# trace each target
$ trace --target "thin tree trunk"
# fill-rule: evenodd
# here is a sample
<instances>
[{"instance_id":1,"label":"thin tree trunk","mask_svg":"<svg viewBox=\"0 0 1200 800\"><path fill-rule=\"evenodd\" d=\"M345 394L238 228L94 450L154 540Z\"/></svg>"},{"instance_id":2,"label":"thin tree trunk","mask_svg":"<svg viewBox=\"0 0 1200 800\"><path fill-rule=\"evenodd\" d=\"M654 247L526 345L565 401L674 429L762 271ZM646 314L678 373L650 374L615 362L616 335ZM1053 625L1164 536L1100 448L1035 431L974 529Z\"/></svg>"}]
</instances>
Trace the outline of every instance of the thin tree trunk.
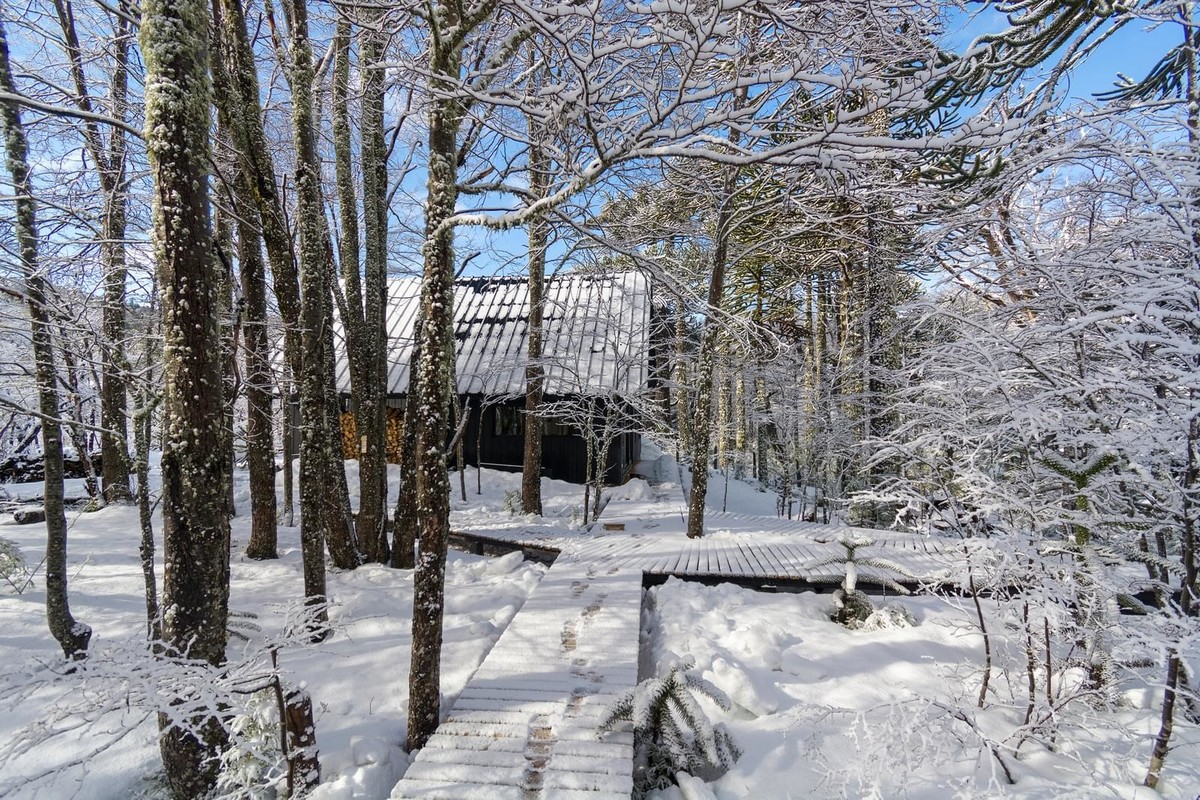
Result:
<instances>
[{"instance_id":1,"label":"thin tree trunk","mask_svg":"<svg viewBox=\"0 0 1200 800\"><path fill-rule=\"evenodd\" d=\"M272 387L269 344L267 334L267 308L265 286L265 268L261 251L261 239L251 221L257 217L257 208L241 208L238 225L239 266L245 317L243 332L244 337L247 411L247 461L251 502L251 534L245 553L251 559L277 559L277 518L272 421Z\"/></svg>"},{"instance_id":2,"label":"thin tree trunk","mask_svg":"<svg viewBox=\"0 0 1200 800\"><path fill-rule=\"evenodd\" d=\"M341 400L336 384L335 349L332 322L332 286L326 296L326 320L322 352L324 363L324 373L328 484L323 498L329 535L328 544L333 564L341 569L353 569L361 563L361 556L358 550L345 470L340 425L340 408Z\"/></svg>"},{"instance_id":3,"label":"thin tree trunk","mask_svg":"<svg viewBox=\"0 0 1200 800\"><path fill-rule=\"evenodd\" d=\"M681 299L677 304L675 320L675 367L674 371L676 417L679 447L682 452L691 453L691 421L688 385L689 376L687 363L685 359L688 343L686 319Z\"/></svg>"},{"instance_id":4,"label":"thin tree trunk","mask_svg":"<svg viewBox=\"0 0 1200 800\"><path fill-rule=\"evenodd\" d=\"M66 373L66 386L71 412L71 423L68 427L68 435L84 472L85 488L87 494L96 504L103 505L104 501L99 492L99 486L86 439L87 435L84 425L85 421L82 397L79 388L78 370L74 356L60 330L59 341Z\"/></svg>"},{"instance_id":5,"label":"thin tree trunk","mask_svg":"<svg viewBox=\"0 0 1200 800\"><path fill-rule=\"evenodd\" d=\"M102 311L101 384L101 441L103 494L106 502L128 502L133 498L129 482L130 464L127 445L126 375L128 371L124 349L126 318L125 310L127 273L125 247L127 214L126 159L127 145L124 132L117 126L110 126L106 148L98 123L88 120L83 123L85 146L93 162L104 198L102 228L101 254L104 272L104 299ZM114 62L110 85L110 116L123 121L127 113L128 60L131 36L128 3L122 0L119 14L114 15ZM76 95L76 105L85 113L94 113L75 24L72 4L67 0L55 0L54 5L63 35Z\"/></svg>"},{"instance_id":6,"label":"thin tree trunk","mask_svg":"<svg viewBox=\"0 0 1200 800\"><path fill-rule=\"evenodd\" d=\"M339 567L354 568L358 559L337 563L353 545L337 541L331 526L345 524L337 518L337 497L330 498L330 481L335 479L332 470L341 466L333 462L327 403L326 329L329 324L328 239L323 212L312 95L313 61L308 35L307 10L304 0L291 2L290 81L292 92L292 115L296 152L297 220L300 240L301 328L301 369L298 376L302 436L300 450L300 481L301 537L305 595L313 606L314 637L321 638L328 618L326 609L325 542Z\"/></svg>"},{"instance_id":7,"label":"thin tree trunk","mask_svg":"<svg viewBox=\"0 0 1200 800\"><path fill-rule=\"evenodd\" d=\"M299 277L292 236L287 227L270 150L267 144L254 56L249 43L244 10L240 0L213 0L214 13L219 10L216 27L222 58L214 64L215 77L223 86L214 99L233 140L242 170L250 179L250 195L258 205L262 235L273 279L272 286L284 324L286 358L294 381L298 381L301 374L300 307Z\"/></svg>"},{"instance_id":8,"label":"thin tree trunk","mask_svg":"<svg viewBox=\"0 0 1200 800\"><path fill-rule=\"evenodd\" d=\"M228 433L223 439L224 451L222 455L226 467L223 483L229 518L237 517L234 497L233 478L236 456L232 432L234 425L234 407L239 392L236 353L240 322L234 303L232 266L230 262L232 246L231 206L214 203L213 236L214 257L217 263L219 280L216 289L219 302L220 346L224 367L222 371L224 383L223 429ZM218 124L216 131L216 149L218 156L229 151L229 138L227 128ZM228 165L223 158L219 170L228 172ZM231 204L232 198L226 200Z\"/></svg>"},{"instance_id":9,"label":"thin tree trunk","mask_svg":"<svg viewBox=\"0 0 1200 800\"><path fill-rule=\"evenodd\" d=\"M154 384L155 340L150 329L143 338L142 375L135 393L135 411L132 419L134 434L135 456L134 467L137 484L136 495L141 536L139 550L143 578L147 623L147 634L149 641L159 646L162 640L162 629L154 561L155 547L152 510L149 487L149 455L154 411L161 399L150 390ZM151 302L149 318L155 322L159 320L157 304L157 281L150 292Z\"/></svg>"},{"instance_id":10,"label":"thin tree trunk","mask_svg":"<svg viewBox=\"0 0 1200 800\"><path fill-rule=\"evenodd\" d=\"M416 565L415 554L418 525L417 506L415 499L417 480L417 419L414 411L415 399L410 391L404 414L400 463L400 478L393 524L392 566L401 569L414 569ZM417 342L412 352L409 375L415 375L420 361L420 343ZM420 330L424 324L419 317L415 329Z\"/></svg>"},{"instance_id":11,"label":"thin tree trunk","mask_svg":"<svg viewBox=\"0 0 1200 800\"><path fill-rule=\"evenodd\" d=\"M281 445L283 453L283 476L284 512L283 523L288 527L294 527L295 523L294 511L295 507L294 487L295 431L292 419L292 398L295 394L293 381L285 381L286 390L281 393Z\"/></svg>"},{"instance_id":12,"label":"thin tree trunk","mask_svg":"<svg viewBox=\"0 0 1200 800\"><path fill-rule=\"evenodd\" d=\"M737 174L735 169L727 168L723 177L723 187L717 213L712 272L697 368L696 385L696 410L692 432L692 483L689 505L687 532L688 538L701 538L704 533L705 502L708 482L708 460L711 450L712 407L716 350L720 328L719 316L722 308L729 244L733 215L733 196Z\"/></svg>"},{"instance_id":13,"label":"thin tree trunk","mask_svg":"<svg viewBox=\"0 0 1200 800\"><path fill-rule=\"evenodd\" d=\"M387 294L386 265L387 243L386 207L387 183L387 152L384 135L384 68L379 65L383 57L382 36L373 26L364 27L361 39L361 66L363 77L362 146L365 278L363 347L367 381L359 400L360 436L365 437L365 449L360 456L360 511L359 540L366 543L368 558L384 564L389 559L386 525L387 481L385 387L387 370L386 298ZM373 12L373 24L378 24L379 12Z\"/></svg>"},{"instance_id":14,"label":"thin tree trunk","mask_svg":"<svg viewBox=\"0 0 1200 800\"><path fill-rule=\"evenodd\" d=\"M17 105L11 101L0 104L0 119L3 123L8 166L15 194L14 232L17 240L27 309L29 314L44 454L44 507L47 531L46 570L46 611L50 631L68 658L78 658L86 654L92 631L90 627L74 619L69 608L67 577L67 531L63 499L63 451L55 366L45 280L40 270L36 212L28 161L28 147ZM10 95L16 95L5 28L0 20L0 89Z\"/></svg>"},{"instance_id":15,"label":"thin tree trunk","mask_svg":"<svg viewBox=\"0 0 1200 800\"><path fill-rule=\"evenodd\" d=\"M543 436L539 413L542 402L544 382L544 367L541 361L543 353L543 331L546 252L548 241L548 226L545 214L534 214L527 223L528 237L528 285L529 307L525 410L525 427L522 476L522 511L526 514L542 515L541 477L543 458ZM543 131L530 116L529 178L531 199L535 201L545 196L549 180L549 160L539 141Z\"/></svg>"},{"instance_id":16,"label":"thin tree trunk","mask_svg":"<svg viewBox=\"0 0 1200 800\"><path fill-rule=\"evenodd\" d=\"M142 13L141 42L146 72L146 142L154 184L154 242L163 307L164 445L162 459L164 562L163 634L168 653L218 664L224 662L229 592L229 523L225 492L224 359L213 343L219 341L219 266L212 250L208 190L210 90L208 45L209 13L203 0L145 0ZM167 714L160 715L160 747L171 791L176 798L198 797L211 789L217 775L216 755L226 744L222 723L210 710L190 719L186 728L173 723Z\"/></svg>"},{"instance_id":17,"label":"thin tree trunk","mask_svg":"<svg viewBox=\"0 0 1200 800\"><path fill-rule=\"evenodd\" d=\"M148 389L144 386L136 392L137 404L133 420L135 451L136 501L139 514L140 537L139 552L142 569L147 622L147 635L150 642L158 642L162 640L161 622L154 562L155 547L149 485L149 453L151 420L158 398L152 398Z\"/></svg>"}]
</instances>

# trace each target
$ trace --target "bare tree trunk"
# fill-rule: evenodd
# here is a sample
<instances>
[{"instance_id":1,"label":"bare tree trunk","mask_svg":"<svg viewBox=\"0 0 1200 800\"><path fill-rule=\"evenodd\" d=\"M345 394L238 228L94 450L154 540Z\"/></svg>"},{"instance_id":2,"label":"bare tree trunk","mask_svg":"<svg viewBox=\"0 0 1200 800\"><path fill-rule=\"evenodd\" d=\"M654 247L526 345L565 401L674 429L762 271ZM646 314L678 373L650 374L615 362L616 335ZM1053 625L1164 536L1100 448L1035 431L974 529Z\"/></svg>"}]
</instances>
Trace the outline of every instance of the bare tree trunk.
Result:
<instances>
[{"instance_id":1,"label":"bare tree trunk","mask_svg":"<svg viewBox=\"0 0 1200 800\"><path fill-rule=\"evenodd\" d=\"M525 420L522 484L522 511L526 514L543 514L541 484L543 436L539 413L542 402L544 382L544 367L542 363L543 345L544 291L548 226L545 214L536 214L528 222L528 289L529 301L528 344L526 376ZM531 199L535 201L545 196L549 180L549 160L540 144L541 129L530 115L529 178Z\"/></svg>"},{"instance_id":2,"label":"bare tree trunk","mask_svg":"<svg viewBox=\"0 0 1200 800\"><path fill-rule=\"evenodd\" d=\"M245 553L251 559L277 559L277 519L272 421L272 385L269 344L267 334L267 308L265 288L265 269L261 251L261 239L250 221L257 218L257 208L243 207L238 219L238 239L240 276L245 315L244 335L247 412L247 459L251 505L251 534Z\"/></svg>"},{"instance_id":3,"label":"bare tree trunk","mask_svg":"<svg viewBox=\"0 0 1200 800\"><path fill-rule=\"evenodd\" d=\"M126 158L127 145L124 132L118 126L110 126L106 148L98 123L87 119L83 124L85 146L93 162L104 197L101 250L104 273L104 301L102 313L101 384L101 441L103 494L106 502L129 502L132 498L129 480L130 463L127 446L126 376L128 369L124 352L126 285L127 272L125 250L127 211ZM130 24L125 15L132 13L126 1L121 1L119 14L114 15L114 63L110 86L110 115L123 121L127 113L128 57L131 37ZM54 0L54 5L64 37L78 108L85 113L94 113L75 24L72 3L68 0Z\"/></svg>"},{"instance_id":4,"label":"bare tree trunk","mask_svg":"<svg viewBox=\"0 0 1200 800\"><path fill-rule=\"evenodd\" d=\"M295 522L294 511L295 506L294 491L295 429L292 420L292 398L294 394L294 382L289 380L284 382L286 390L281 392L281 443L283 454L283 464L284 524L289 527L294 527Z\"/></svg>"},{"instance_id":5,"label":"bare tree trunk","mask_svg":"<svg viewBox=\"0 0 1200 800\"><path fill-rule=\"evenodd\" d=\"M345 471L340 424L341 399L336 384L332 314L332 286L325 297L326 306L323 347L327 454L326 468L328 479L323 498L329 535L328 544L333 564L341 569L353 569L361 563L361 556L358 551Z\"/></svg>"},{"instance_id":6,"label":"bare tree trunk","mask_svg":"<svg viewBox=\"0 0 1200 800\"><path fill-rule=\"evenodd\" d=\"M78 369L74 355L60 329L59 341L66 373L65 383L71 410L70 415L71 423L68 427L68 435L79 459L83 471L87 496L93 499L93 503L103 504L103 499L99 493L99 486L87 443L83 403L79 387Z\"/></svg>"},{"instance_id":7,"label":"bare tree trunk","mask_svg":"<svg viewBox=\"0 0 1200 800\"><path fill-rule=\"evenodd\" d=\"M155 546L153 526L153 515L149 487L149 456L154 410L162 399L151 390L155 383L156 342L153 335L155 326L160 322L158 303L157 279L155 275L149 295L152 299L148 316L151 322L143 338L143 350L141 362L140 381L136 384L133 422L135 454L134 467L137 484L136 499L139 515L140 539L139 552L143 577L148 640L158 646L162 643L162 627L155 569Z\"/></svg>"},{"instance_id":8,"label":"bare tree trunk","mask_svg":"<svg viewBox=\"0 0 1200 800\"><path fill-rule=\"evenodd\" d=\"M674 381L676 388L676 420L678 432L678 439L680 450L685 453L691 451L691 425L690 404L688 388L688 367L685 359L688 343L687 326L682 299L677 303L677 311L675 319L675 356Z\"/></svg>"},{"instance_id":9,"label":"bare tree trunk","mask_svg":"<svg viewBox=\"0 0 1200 800\"><path fill-rule=\"evenodd\" d=\"M273 288L285 327L285 348L288 361L293 370L293 379L298 379L301 361L300 330L300 296L298 272L292 237L287 228L270 149L267 144L254 56L248 40L244 10L240 0L215 0L221 12L218 27L223 63L228 72L228 89L217 93L215 99L218 109L229 117L225 123L230 131L243 171L250 177L252 198L258 203L263 238L273 276Z\"/></svg>"},{"instance_id":10,"label":"bare tree trunk","mask_svg":"<svg viewBox=\"0 0 1200 800\"><path fill-rule=\"evenodd\" d=\"M137 405L133 419L135 451L135 474L137 482L136 499L139 515L140 538L139 553L142 569L147 622L147 635L150 642L159 642L162 638L161 622L154 564L155 548L149 486L149 455L151 422L158 399L152 397L148 388L144 385L136 391Z\"/></svg>"},{"instance_id":11,"label":"bare tree trunk","mask_svg":"<svg viewBox=\"0 0 1200 800\"><path fill-rule=\"evenodd\" d=\"M301 376L300 305L298 274L291 236L286 226L270 151L267 146L254 57L247 38L245 15L240 0L214 0L213 4L220 57L214 64L214 76L221 87L214 98L224 124L230 132L250 197L257 206L261 232L273 278L272 285L284 324L286 358L293 382ZM291 394L282 391L281 409L283 416L284 486L287 525L294 523L291 459L292 452Z\"/></svg>"},{"instance_id":12,"label":"bare tree trunk","mask_svg":"<svg viewBox=\"0 0 1200 800\"><path fill-rule=\"evenodd\" d=\"M417 418L414 412L415 399L411 390L404 415L400 463L401 472L393 525L392 566L401 569L414 569L416 565L415 554L418 524L416 495L417 479ZM415 375L420 361L420 343L416 342L412 352L409 375ZM425 323L418 317L416 329L420 330Z\"/></svg>"},{"instance_id":13,"label":"bare tree trunk","mask_svg":"<svg viewBox=\"0 0 1200 800\"><path fill-rule=\"evenodd\" d=\"M75 620L69 609L66 562L67 529L63 501L63 449L50 318L46 305L46 284L40 269L36 213L28 161L28 147L17 105L12 102L1 102L0 119L3 123L8 166L16 196L14 230L19 250L26 305L29 313L44 455L44 507L47 530L46 570L46 610L50 631L68 658L78 658L86 654L92 631L90 627ZM0 21L0 89L10 95L16 95L5 29Z\"/></svg>"},{"instance_id":14,"label":"bare tree trunk","mask_svg":"<svg viewBox=\"0 0 1200 800\"><path fill-rule=\"evenodd\" d=\"M233 433L234 421L234 408L239 392L236 352L240 325L239 310L234 307L232 265L230 261L232 250L232 229L231 222L233 197L228 197L226 206L217 201L213 207L213 248L218 267L219 282L216 288L219 303L220 345L224 366L222 372L224 383L223 429L228 433L223 440L223 458L226 468L223 483L229 518L237 517L234 497L233 476L236 458ZM222 156L229 151L228 129L218 123L215 136L215 157L222 159L218 171L229 172L228 165Z\"/></svg>"},{"instance_id":15,"label":"bare tree trunk","mask_svg":"<svg viewBox=\"0 0 1200 800\"><path fill-rule=\"evenodd\" d=\"M696 385L696 410L692 436L692 479L686 536L699 539L704 533L705 502L708 480L708 460L711 449L715 361L720 325L719 317L722 306L730 236L734 210L733 197L737 174L734 168L725 168L723 179L723 187L717 213L712 272L697 368Z\"/></svg>"},{"instance_id":16,"label":"bare tree trunk","mask_svg":"<svg viewBox=\"0 0 1200 800\"><path fill-rule=\"evenodd\" d=\"M209 12L203 0L146 0L142 8L141 41L146 67L146 141L154 183L154 242L163 307L164 449L162 458L164 555L163 634L168 653L220 665L225 656L229 590L229 523L225 493L224 360L219 347L219 267L212 249L208 190L210 89L208 48ZM217 777L216 755L225 744L224 728L210 709L180 725L160 714L160 747L171 791L178 798L198 797L208 791Z\"/></svg>"}]
</instances>

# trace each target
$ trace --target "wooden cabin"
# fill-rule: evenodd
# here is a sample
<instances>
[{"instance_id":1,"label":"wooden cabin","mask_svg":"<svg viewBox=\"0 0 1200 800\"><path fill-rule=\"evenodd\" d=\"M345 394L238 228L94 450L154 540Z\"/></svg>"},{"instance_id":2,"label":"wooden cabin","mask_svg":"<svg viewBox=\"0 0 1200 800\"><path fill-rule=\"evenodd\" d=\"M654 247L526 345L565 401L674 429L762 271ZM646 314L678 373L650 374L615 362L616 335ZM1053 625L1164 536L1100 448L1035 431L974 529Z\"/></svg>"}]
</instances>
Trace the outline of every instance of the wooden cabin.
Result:
<instances>
[{"instance_id":1,"label":"wooden cabin","mask_svg":"<svg viewBox=\"0 0 1200 800\"><path fill-rule=\"evenodd\" d=\"M580 428L588 419L594 426L608 424L613 431L604 478L610 485L626 480L640 457L643 408L650 404L656 383L651 362L652 300L650 282L637 272L601 274L570 273L546 279L544 321L544 405L552 414L536 421L543 427L543 476L580 483L586 478L587 445ZM525 407L529 301L525 277L464 278L455 282L456 385L459 403L468 419L462 439L466 464L515 471L523 466ZM409 279L390 282L387 315L388 339L387 405L389 461L399 461L403 412L409 391L414 326L419 308L420 281ZM342 427L345 458L355 458L360 448L353 419L348 363L340 343L337 356L337 384L343 400Z\"/></svg>"}]
</instances>

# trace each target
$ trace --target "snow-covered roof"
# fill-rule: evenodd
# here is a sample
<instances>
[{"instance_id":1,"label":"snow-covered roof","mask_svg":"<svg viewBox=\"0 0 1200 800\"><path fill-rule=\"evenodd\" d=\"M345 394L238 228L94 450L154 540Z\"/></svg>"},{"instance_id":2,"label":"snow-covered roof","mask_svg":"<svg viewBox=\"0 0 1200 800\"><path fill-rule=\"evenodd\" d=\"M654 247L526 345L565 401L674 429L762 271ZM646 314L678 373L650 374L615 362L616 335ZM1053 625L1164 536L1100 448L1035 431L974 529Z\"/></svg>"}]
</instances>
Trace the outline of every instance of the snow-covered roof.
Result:
<instances>
[{"instance_id":1,"label":"snow-covered roof","mask_svg":"<svg viewBox=\"0 0 1200 800\"><path fill-rule=\"evenodd\" d=\"M543 360L546 372L545 393L551 395L633 394L645 389L649 375L651 295L648 279L635 272L604 274L566 274L547 279L545 293ZM524 393L527 358L529 302L527 280L524 276L461 279L455 283L455 333L457 390L460 394L519 395ZM387 313L388 349L387 393L393 396L409 393L413 330L419 307L420 283L416 279L390 281ZM337 386L342 393L351 390L340 325L337 329Z\"/></svg>"}]
</instances>

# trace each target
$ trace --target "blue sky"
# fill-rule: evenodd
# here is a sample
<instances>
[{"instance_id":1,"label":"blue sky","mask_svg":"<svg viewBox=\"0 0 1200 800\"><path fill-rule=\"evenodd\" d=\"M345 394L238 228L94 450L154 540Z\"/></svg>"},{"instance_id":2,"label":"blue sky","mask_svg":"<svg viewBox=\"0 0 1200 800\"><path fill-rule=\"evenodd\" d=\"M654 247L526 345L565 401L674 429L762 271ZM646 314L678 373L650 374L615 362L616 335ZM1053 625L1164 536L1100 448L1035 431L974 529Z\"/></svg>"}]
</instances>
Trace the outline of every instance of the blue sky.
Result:
<instances>
[{"instance_id":1,"label":"blue sky","mask_svg":"<svg viewBox=\"0 0 1200 800\"><path fill-rule=\"evenodd\" d=\"M1132 23L1107 40L1078 68L1068 76L1065 91L1071 101L1096 102L1095 93L1111 90L1120 73L1137 80L1143 78L1164 54L1179 41L1182 35L1179 26L1173 24L1152 26L1147 23ZM521 273L525 266L525 232L523 228L497 232L474 229L460 229L456 238L460 257L477 250L481 254L466 269L467 275L487 275L499 273ZM986 8L962 15L958 21L950 24L950 32L944 37L943 46L950 50L963 51L976 36L1002 30L1008 26L1006 18L989 4ZM562 248L552 246L548 266L554 269ZM1030 77L1031 84L1037 79Z\"/></svg>"},{"instance_id":2,"label":"blue sky","mask_svg":"<svg viewBox=\"0 0 1200 800\"><path fill-rule=\"evenodd\" d=\"M1164 54L1182 38L1182 32L1178 25L1171 24L1154 27L1146 23L1135 22L1128 25L1100 46L1068 79L1068 96L1076 100L1094 101L1093 94L1111 89L1120 72L1136 80L1143 78ZM998 32L1008 26L1005 16L989 5L987 8L964 16L961 27L945 36L945 46L949 49L961 51L976 37L985 33Z\"/></svg>"}]
</instances>

